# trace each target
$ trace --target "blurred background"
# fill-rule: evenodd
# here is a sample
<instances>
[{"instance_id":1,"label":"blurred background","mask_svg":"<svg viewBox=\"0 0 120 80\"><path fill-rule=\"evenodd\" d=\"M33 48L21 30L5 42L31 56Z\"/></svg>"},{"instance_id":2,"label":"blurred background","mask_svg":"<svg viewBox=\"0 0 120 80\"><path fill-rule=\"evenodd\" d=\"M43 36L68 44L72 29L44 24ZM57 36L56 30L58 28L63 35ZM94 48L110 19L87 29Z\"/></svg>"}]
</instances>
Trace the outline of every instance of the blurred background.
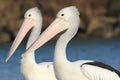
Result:
<instances>
[{"instance_id":1,"label":"blurred background","mask_svg":"<svg viewBox=\"0 0 120 80\"><path fill-rule=\"evenodd\" d=\"M77 8L79 9L81 18L81 22L79 32L81 37L100 37L109 38L116 37L120 36L120 0L0 0L0 43L6 42L13 41L22 23L24 16L24 14L29 8L37 6L41 11L44 19L43 24L43 28L44 28L50 24L53 20L55 17L58 11L62 8L73 5L78 7Z\"/></svg>"},{"instance_id":2,"label":"blurred background","mask_svg":"<svg viewBox=\"0 0 120 80\"><path fill-rule=\"evenodd\" d=\"M80 13L81 20L79 30L77 35L71 42L68 46L67 51L67 56L70 61L74 61L82 59L88 59L103 62L110 65L116 69L120 71L120 20L120 0L0 0L0 80L23 80L23 77L20 72L20 65L21 55L25 50L26 43L25 42L16 50L15 54L11 57L10 62L6 63L4 61L7 56L9 50L11 46L13 41L17 34L24 18L24 13L29 9L36 6L41 10L43 18L43 27L42 31L54 20L56 15L59 10L65 7L70 6L75 6L79 9ZM54 49L56 38L55 39L49 42L45 45L36 51L36 58L37 62L52 61L53 61Z\"/></svg>"}]
</instances>

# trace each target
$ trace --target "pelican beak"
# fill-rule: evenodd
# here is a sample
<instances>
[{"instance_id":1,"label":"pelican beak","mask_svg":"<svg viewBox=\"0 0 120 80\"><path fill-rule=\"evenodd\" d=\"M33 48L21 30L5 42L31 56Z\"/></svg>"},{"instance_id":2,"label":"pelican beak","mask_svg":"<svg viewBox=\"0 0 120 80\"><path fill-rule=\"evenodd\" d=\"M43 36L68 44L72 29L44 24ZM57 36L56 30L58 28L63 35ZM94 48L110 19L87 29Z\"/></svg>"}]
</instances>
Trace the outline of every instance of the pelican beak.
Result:
<instances>
[{"instance_id":1,"label":"pelican beak","mask_svg":"<svg viewBox=\"0 0 120 80\"><path fill-rule=\"evenodd\" d=\"M34 20L29 18L30 19L24 19L24 21L15 39L12 45L8 54L8 56L5 61L8 62L8 61L15 51L25 36L30 29L35 25L35 21Z\"/></svg>"},{"instance_id":2,"label":"pelican beak","mask_svg":"<svg viewBox=\"0 0 120 80\"><path fill-rule=\"evenodd\" d=\"M48 27L40 36L27 50L26 52L22 54L22 58L23 57L30 53L30 52L35 50L43 45L56 35L61 32L67 29L69 24L64 18L57 18L51 23L50 27L49 25Z\"/></svg>"}]
</instances>

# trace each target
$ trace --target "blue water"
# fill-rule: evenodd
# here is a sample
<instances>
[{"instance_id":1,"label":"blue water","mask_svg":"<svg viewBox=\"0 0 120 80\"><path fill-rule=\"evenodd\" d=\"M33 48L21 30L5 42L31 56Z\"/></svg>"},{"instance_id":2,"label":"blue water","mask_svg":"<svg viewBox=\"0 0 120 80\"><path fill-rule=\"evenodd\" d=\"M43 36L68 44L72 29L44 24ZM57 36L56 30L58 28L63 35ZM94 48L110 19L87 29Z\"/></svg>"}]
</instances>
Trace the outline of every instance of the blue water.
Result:
<instances>
[{"instance_id":1,"label":"blue water","mask_svg":"<svg viewBox=\"0 0 120 80\"><path fill-rule=\"evenodd\" d=\"M93 39L95 38L89 39L80 39L76 38L78 39L73 39L69 44L67 48L67 53L68 59L71 61L80 60L93 60L103 62L110 65L116 69L120 71L120 42L120 38L108 39ZM17 49L15 53L12 57L8 63L4 63L6 62L4 61L8 53L8 51L11 45L10 43L5 43L7 44L0 44L0 80L23 80L23 78L20 72L20 66L21 52L22 54L25 50L25 45L24 43ZM51 61L53 60L53 56L55 43L57 41L50 41L45 45L37 50L36 53L36 59L38 63L40 62L47 61Z\"/></svg>"}]
</instances>

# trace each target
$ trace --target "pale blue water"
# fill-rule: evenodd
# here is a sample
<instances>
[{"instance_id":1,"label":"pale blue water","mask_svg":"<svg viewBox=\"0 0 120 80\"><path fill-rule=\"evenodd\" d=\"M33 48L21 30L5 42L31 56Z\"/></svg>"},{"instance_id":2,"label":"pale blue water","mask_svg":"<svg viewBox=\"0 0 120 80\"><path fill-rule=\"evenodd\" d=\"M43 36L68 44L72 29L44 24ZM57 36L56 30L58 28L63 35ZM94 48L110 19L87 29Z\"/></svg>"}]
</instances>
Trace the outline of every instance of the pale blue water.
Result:
<instances>
[{"instance_id":1,"label":"pale blue water","mask_svg":"<svg viewBox=\"0 0 120 80\"><path fill-rule=\"evenodd\" d=\"M116 69L120 71L120 38L115 38L113 39L85 39L79 40L81 39L75 39L70 42L67 49L67 55L69 59L69 60L73 61L82 59L85 60L89 60L87 59L93 60L100 61L110 65ZM25 48L25 44L22 44L17 50L8 63L5 63L4 61L8 53L9 47L10 49L11 44L0 44L0 80L23 80L23 78L20 72L20 61L21 57L20 56L23 51L24 53ZM40 62L47 61L51 61L53 60L53 56L54 50L55 41L50 41L45 45L37 50L36 53L36 58L38 63Z\"/></svg>"}]
</instances>

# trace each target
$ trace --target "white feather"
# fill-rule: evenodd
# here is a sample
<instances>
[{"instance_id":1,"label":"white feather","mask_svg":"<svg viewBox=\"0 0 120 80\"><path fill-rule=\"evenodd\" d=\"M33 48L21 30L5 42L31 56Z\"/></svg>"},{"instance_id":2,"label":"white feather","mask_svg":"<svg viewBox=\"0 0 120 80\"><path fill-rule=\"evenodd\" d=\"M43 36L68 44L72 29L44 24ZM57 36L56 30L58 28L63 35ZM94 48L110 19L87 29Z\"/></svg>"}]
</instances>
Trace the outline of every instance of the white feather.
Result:
<instances>
[{"instance_id":1,"label":"white feather","mask_svg":"<svg viewBox=\"0 0 120 80\"><path fill-rule=\"evenodd\" d=\"M114 72L107 69L102 68L97 66L86 64L85 64L81 67L82 73L84 73L85 76L90 80L120 80L120 78L117 74L117 73Z\"/></svg>"}]
</instances>

